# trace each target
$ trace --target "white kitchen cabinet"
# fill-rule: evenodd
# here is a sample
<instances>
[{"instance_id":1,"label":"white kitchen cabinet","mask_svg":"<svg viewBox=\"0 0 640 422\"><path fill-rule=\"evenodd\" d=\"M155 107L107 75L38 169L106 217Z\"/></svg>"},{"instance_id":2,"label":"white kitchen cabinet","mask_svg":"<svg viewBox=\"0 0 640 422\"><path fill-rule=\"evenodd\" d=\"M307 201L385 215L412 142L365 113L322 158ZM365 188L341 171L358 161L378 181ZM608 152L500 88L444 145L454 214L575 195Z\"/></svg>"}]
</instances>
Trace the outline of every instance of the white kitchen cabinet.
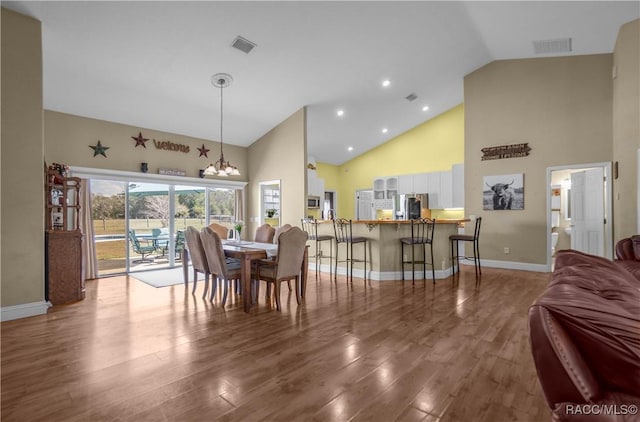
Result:
<instances>
[{"instance_id":1,"label":"white kitchen cabinet","mask_svg":"<svg viewBox=\"0 0 640 422\"><path fill-rule=\"evenodd\" d=\"M464 163L454 164L452 167L452 208L464 208Z\"/></svg>"},{"instance_id":2,"label":"white kitchen cabinet","mask_svg":"<svg viewBox=\"0 0 640 422\"><path fill-rule=\"evenodd\" d=\"M428 183L429 173L420 173L414 174L404 175L398 176L398 194L413 194L428 193Z\"/></svg>"},{"instance_id":3,"label":"white kitchen cabinet","mask_svg":"<svg viewBox=\"0 0 640 422\"><path fill-rule=\"evenodd\" d=\"M315 170L307 170L308 174L307 183L307 194L310 196L317 196L323 198L324 196L324 180L317 177Z\"/></svg>"},{"instance_id":4,"label":"white kitchen cabinet","mask_svg":"<svg viewBox=\"0 0 640 422\"><path fill-rule=\"evenodd\" d=\"M373 183L374 199L378 200L383 199L393 199L398 193L398 176L390 176L388 177L379 177L374 179Z\"/></svg>"},{"instance_id":5,"label":"white kitchen cabinet","mask_svg":"<svg viewBox=\"0 0 640 422\"><path fill-rule=\"evenodd\" d=\"M428 193L429 184L429 173L420 173L413 175L413 193Z\"/></svg>"},{"instance_id":6,"label":"white kitchen cabinet","mask_svg":"<svg viewBox=\"0 0 640 422\"><path fill-rule=\"evenodd\" d=\"M414 175L408 174L410 175L404 175L398 176L398 194L407 194L416 193L413 187L414 181Z\"/></svg>"},{"instance_id":7,"label":"white kitchen cabinet","mask_svg":"<svg viewBox=\"0 0 640 422\"><path fill-rule=\"evenodd\" d=\"M432 172L427 174L427 192L429 195L429 209L441 209L442 207L440 202L441 180L441 172Z\"/></svg>"},{"instance_id":8,"label":"white kitchen cabinet","mask_svg":"<svg viewBox=\"0 0 640 422\"><path fill-rule=\"evenodd\" d=\"M452 171L441 171L440 174L440 193L439 204L441 209L448 208L452 208Z\"/></svg>"},{"instance_id":9,"label":"white kitchen cabinet","mask_svg":"<svg viewBox=\"0 0 640 422\"><path fill-rule=\"evenodd\" d=\"M392 200L398 193L398 177L396 176L390 176L392 177L387 177L385 181L386 192L385 199Z\"/></svg>"}]
</instances>

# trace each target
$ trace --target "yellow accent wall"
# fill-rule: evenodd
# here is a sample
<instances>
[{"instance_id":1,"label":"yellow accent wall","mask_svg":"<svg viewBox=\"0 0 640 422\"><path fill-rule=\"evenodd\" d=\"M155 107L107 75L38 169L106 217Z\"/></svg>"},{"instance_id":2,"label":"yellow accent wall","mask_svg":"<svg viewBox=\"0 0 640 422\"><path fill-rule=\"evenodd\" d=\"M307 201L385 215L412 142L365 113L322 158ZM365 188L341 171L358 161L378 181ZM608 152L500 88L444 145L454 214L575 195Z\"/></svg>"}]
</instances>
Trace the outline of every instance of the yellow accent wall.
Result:
<instances>
[{"instance_id":1,"label":"yellow accent wall","mask_svg":"<svg viewBox=\"0 0 640 422\"><path fill-rule=\"evenodd\" d=\"M325 190L337 190L337 216L349 218L355 217L355 190L371 189L375 177L450 170L452 164L464 162L464 108L461 104L367 152L339 166L317 163L317 171L318 177L325 179Z\"/></svg>"}]
</instances>

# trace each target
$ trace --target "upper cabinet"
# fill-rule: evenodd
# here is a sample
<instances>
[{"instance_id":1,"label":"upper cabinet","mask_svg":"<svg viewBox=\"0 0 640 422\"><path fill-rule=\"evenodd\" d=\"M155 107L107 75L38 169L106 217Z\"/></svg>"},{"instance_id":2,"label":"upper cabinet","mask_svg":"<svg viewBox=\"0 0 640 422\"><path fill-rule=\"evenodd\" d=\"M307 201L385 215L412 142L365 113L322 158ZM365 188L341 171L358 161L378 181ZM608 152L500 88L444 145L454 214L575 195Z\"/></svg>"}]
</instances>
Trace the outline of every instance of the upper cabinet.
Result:
<instances>
[{"instance_id":1,"label":"upper cabinet","mask_svg":"<svg viewBox=\"0 0 640 422\"><path fill-rule=\"evenodd\" d=\"M399 178L396 176L390 176L388 177L381 177L374 179L373 183L374 201L374 207L377 209L393 209L393 200L398 193Z\"/></svg>"},{"instance_id":2,"label":"upper cabinet","mask_svg":"<svg viewBox=\"0 0 640 422\"><path fill-rule=\"evenodd\" d=\"M412 194L429 193L429 208L433 209L456 208L460 208L464 207L464 165L461 163L453 165L451 170L447 171L403 175L390 177L379 177L374 180L374 198L381 200L392 199L394 194Z\"/></svg>"},{"instance_id":3,"label":"upper cabinet","mask_svg":"<svg viewBox=\"0 0 640 422\"><path fill-rule=\"evenodd\" d=\"M452 167L452 208L464 208L464 164L460 163L461 164L454 164Z\"/></svg>"},{"instance_id":4,"label":"upper cabinet","mask_svg":"<svg viewBox=\"0 0 640 422\"><path fill-rule=\"evenodd\" d=\"M324 180L318 177L317 175L315 158L311 157L308 157L307 174L307 196L316 196L322 198L324 197Z\"/></svg>"}]
</instances>

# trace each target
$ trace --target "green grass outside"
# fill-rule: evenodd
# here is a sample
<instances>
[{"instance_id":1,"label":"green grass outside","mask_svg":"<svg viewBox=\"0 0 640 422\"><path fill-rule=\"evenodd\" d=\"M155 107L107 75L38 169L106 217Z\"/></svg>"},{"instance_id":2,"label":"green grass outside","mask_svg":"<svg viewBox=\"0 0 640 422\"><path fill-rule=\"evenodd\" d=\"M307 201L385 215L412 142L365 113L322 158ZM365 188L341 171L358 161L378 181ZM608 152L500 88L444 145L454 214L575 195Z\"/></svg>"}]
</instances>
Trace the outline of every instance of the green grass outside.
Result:
<instances>
[{"instance_id":1,"label":"green grass outside","mask_svg":"<svg viewBox=\"0 0 640 422\"><path fill-rule=\"evenodd\" d=\"M96 243L96 253L98 261L105 260L123 259L126 255L125 248L131 246L127 239ZM106 220L94 220L94 232L95 236L113 234L125 234L125 219L108 219ZM132 219L130 222L130 228L135 230L139 234L150 234L153 228L161 228L162 224L160 220L156 219ZM193 218L177 218L175 221L175 230L185 230L187 227L192 226L199 230L203 228L205 223L205 219ZM137 254L130 249L130 256L137 256ZM222 224L231 228L231 223L226 223L222 222Z\"/></svg>"}]
</instances>

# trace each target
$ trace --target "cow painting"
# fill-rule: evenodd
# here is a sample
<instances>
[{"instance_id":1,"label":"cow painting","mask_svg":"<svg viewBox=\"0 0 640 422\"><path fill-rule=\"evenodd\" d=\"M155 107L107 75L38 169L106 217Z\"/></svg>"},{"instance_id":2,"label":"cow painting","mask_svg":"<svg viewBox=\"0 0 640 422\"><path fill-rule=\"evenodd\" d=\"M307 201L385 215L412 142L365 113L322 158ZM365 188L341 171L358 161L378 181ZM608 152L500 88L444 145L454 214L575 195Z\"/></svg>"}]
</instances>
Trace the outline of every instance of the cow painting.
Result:
<instances>
[{"instance_id":1,"label":"cow painting","mask_svg":"<svg viewBox=\"0 0 640 422\"><path fill-rule=\"evenodd\" d=\"M483 205L484 210L524 210L524 176L521 172L520 174L513 174L489 176L484 176Z\"/></svg>"},{"instance_id":2,"label":"cow painting","mask_svg":"<svg viewBox=\"0 0 640 422\"><path fill-rule=\"evenodd\" d=\"M496 183L492 186L489 186L493 193L493 198L492 198L494 210L508 210L512 209L512 206L515 195L513 191L514 190L510 188L514 181L513 179L509 184L500 183Z\"/></svg>"}]
</instances>

